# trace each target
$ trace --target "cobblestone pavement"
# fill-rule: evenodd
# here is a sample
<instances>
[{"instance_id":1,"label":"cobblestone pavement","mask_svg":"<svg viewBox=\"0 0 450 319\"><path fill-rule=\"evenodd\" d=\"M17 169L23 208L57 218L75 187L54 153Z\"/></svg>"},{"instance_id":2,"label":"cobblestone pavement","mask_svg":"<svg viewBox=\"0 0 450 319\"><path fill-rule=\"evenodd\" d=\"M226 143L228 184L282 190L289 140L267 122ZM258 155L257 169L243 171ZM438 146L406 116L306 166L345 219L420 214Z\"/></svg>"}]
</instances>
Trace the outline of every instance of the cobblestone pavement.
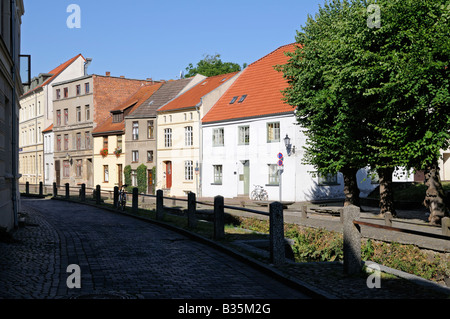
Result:
<instances>
[{"instance_id":1,"label":"cobblestone pavement","mask_svg":"<svg viewBox=\"0 0 450 319\"><path fill-rule=\"evenodd\" d=\"M177 233L142 221L89 206L53 200L24 199L22 203L22 211L26 213L26 224L14 233L15 241L10 243L0 242L0 299L53 299L111 297L126 299L152 299L193 298L197 299L234 298L268 298L273 299L308 298L307 296L254 269L250 266L212 248ZM67 271L67 265L78 264L81 270L81 288L68 289L66 282L71 273Z\"/></svg>"}]
</instances>

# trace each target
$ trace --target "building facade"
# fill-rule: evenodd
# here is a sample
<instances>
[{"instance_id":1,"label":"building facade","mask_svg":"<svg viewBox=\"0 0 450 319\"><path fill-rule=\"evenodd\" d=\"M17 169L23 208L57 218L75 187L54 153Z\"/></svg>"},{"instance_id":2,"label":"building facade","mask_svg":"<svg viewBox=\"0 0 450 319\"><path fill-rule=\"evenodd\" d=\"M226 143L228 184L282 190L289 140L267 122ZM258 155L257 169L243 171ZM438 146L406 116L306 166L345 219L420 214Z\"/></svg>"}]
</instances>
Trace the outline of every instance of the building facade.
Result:
<instances>
[{"instance_id":1,"label":"building facade","mask_svg":"<svg viewBox=\"0 0 450 319\"><path fill-rule=\"evenodd\" d=\"M54 141L54 155L55 181L59 186L67 183L72 186L84 184L88 187L95 187L94 178L93 150L94 143L92 135L93 129L110 117L110 108L121 104L141 87L149 84L149 80L142 80L128 79L124 77L113 77L107 72L106 76L96 75L88 75L57 83L53 85L54 97L54 119L53 123Z\"/></svg>"},{"instance_id":2,"label":"building facade","mask_svg":"<svg viewBox=\"0 0 450 319\"><path fill-rule=\"evenodd\" d=\"M113 190L115 186L120 187L125 184L125 160L129 151L125 142L125 116L130 114L150 98L161 87L161 83L156 83L141 87L136 93L131 95L124 103L111 109L110 116L93 130L92 134L94 142L94 152L93 156L94 166L94 185L100 185L102 189L109 190ZM133 186L137 186L136 175L132 175Z\"/></svg>"},{"instance_id":3,"label":"building facade","mask_svg":"<svg viewBox=\"0 0 450 319\"><path fill-rule=\"evenodd\" d=\"M20 171L22 175L20 182L23 183L28 182L32 184L37 184L40 182L45 182L44 171L46 164L44 161L44 144L42 132L53 123L53 95L52 84L75 77L81 77L84 73L84 66L86 61L83 56L79 54L55 68L48 73L42 74L32 79L31 86L25 87L29 90L21 96L20 103L21 104L19 133L20 133Z\"/></svg>"},{"instance_id":4,"label":"building facade","mask_svg":"<svg viewBox=\"0 0 450 319\"><path fill-rule=\"evenodd\" d=\"M148 100L143 103L133 112L125 116L125 143L127 151L125 155L126 161L126 165L130 166L132 178L130 186L137 186L137 168L143 164L146 166L147 173L146 177L147 185L146 193L153 194L157 186L156 166L157 158L157 131L156 127L157 123L157 115L156 110L187 90L206 77L197 75L191 78L165 82Z\"/></svg>"},{"instance_id":5,"label":"building facade","mask_svg":"<svg viewBox=\"0 0 450 319\"><path fill-rule=\"evenodd\" d=\"M22 0L0 1L0 230L9 232L18 226L18 214L20 203L20 196L18 186L19 173L18 168L18 160L19 114L20 106L19 99L23 92L20 74L20 40L21 20L24 13L24 6Z\"/></svg>"},{"instance_id":6,"label":"building facade","mask_svg":"<svg viewBox=\"0 0 450 319\"><path fill-rule=\"evenodd\" d=\"M158 188L162 188L166 195L173 196L186 196L190 191L201 197L202 181L201 175L202 155L202 134L201 119L240 75L239 71L227 74L210 77L203 80L165 105L158 109L157 114L157 172Z\"/></svg>"}]
</instances>

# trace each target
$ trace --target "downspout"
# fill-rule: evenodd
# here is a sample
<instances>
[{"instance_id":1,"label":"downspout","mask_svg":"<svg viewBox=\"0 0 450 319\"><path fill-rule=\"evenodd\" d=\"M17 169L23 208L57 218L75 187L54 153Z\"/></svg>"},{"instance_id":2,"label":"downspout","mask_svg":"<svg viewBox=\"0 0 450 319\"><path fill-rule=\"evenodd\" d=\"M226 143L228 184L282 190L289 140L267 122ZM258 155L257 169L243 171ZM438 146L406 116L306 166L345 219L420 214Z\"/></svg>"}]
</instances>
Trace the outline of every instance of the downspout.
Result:
<instances>
[{"instance_id":1,"label":"downspout","mask_svg":"<svg viewBox=\"0 0 450 319\"><path fill-rule=\"evenodd\" d=\"M199 181L199 194L196 196L201 197L202 195L202 176L203 162L202 157L203 151L202 153L203 145L203 138L202 125L200 113L200 107L203 103L203 97L201 97L199 103L195 106L197 114L198 114L199 128L199 173L198 177Z\"/></svg>"},{"instance_id":2,"label":"downspout","mask_svg":"<svg viewBox=\"0 0 450 319\"><path fill-rule=\"evenodd\" d=\"M12 126L11 142L12 150L11 154L12 158L12 173L13 177L11 181L12 185L11 189L12 195L13 214L14 220L14 228L18 228L18 207L17 188L18 172L17 168L18 164L18 160L16 152L17 151L17 141L16 143L17 136L16 132L17 128L16 117L17 117L16 110L16 46L16 39L15 35L16 31L16 23L15 19L16 15L16 7L15 0L10 0L11 24L11 46L12 68L11 72L13 84L12 93L12 108L11 112Z\"/></svg>"}]
</instances>

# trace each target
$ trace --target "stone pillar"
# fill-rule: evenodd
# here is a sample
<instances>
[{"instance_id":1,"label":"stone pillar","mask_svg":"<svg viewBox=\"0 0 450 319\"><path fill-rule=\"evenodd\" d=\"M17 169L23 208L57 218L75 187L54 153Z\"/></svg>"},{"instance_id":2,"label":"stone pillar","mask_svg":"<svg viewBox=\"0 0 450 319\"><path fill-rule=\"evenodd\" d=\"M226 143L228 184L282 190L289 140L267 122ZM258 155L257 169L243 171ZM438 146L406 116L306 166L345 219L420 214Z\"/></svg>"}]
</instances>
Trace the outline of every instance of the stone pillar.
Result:
<instances>
[{"instance_id":1,"label":"stone pillar","mask_svg":"<svg viewBox=\"0 0 450 319\"><path fill-rule=\"evenodd\" d=\"M307 219L307 206L302 206L301 211L301 219Z\"/></svg>"},{"instance_id":2,"label":"stone pillar","mask_svg":"<svg viewBox=\"0 0 450 319\"><path fill-rule=\"evenodd\" d=\"M385 219L385 225L391 227L392 225L392 219L393 217L391 212L386 212L384 217Z\"/></svg>"},{"instance_id":3,"label":"stone pillar","mask_svg":"<svg viewBox=\"0 0 450 319\"><path fill-rule=\"evenodd\" d=\"M349 274L355 274L360 272L362 268L361 255L361 234L359 225L356 225L352 222L355 220L359 220L360 214L360 208L356 206L352 205L345 206L343 211L344 217L343 231L344 243L343 251L344 253L344 273Z\"/></svg>"},{"instance_id":4,"label":"stone pillar","mask_svg":"<svg viewBox=\"0 0 450 319\"><path fill-rule=\"evenodd\" d=\"M450 236L450 217L443 217L441 221L442 231L443 235Z\"/></svg>"},{"instance_id":5,"label":"stone pillar","mask_svg":"<svg viewBox=\"0 0 450 319\"><path fill-rule=\"evenodd\" d=\"M223 197L219 195L214 198L214 232L213 236L214 240L218 240L223 239L225 235L224 226L224 199Z\"/></svg>"},{"instance_id":6,"label":"stone pillar","mask_svg":"<svg viewBox=\"0 0 450 319\"><path fill-rule=\"evenodd\" d=\"M161 190L157 190L156 195L157 196L156 203L156 219L159 220L163 220L164 216L163 193L163 191Z\"/></svg>"},{"instance_id":7,"label":"stone pillar","mask_svg":"<svg viewBox=\"0 0 450 319\"><path fill-rule=\"evenodd\" d=\"M285 245L284 230L284 226L283 205L279 202L274 202L269 205L270 213L270 258L271 262L275 265L279 265L285 263Z\"/></svg>"},{"instance_id":8,"label":"stone pillar","mask_svg":"<svg viewBox=\"0 0 450 319\"><path fill-rule=\"evenodd\" d=\"M195 193L191 192L189 192L188 195L188 208L187 212L188 222L188 227L191 228L195 228L197 225L197 220L195 215L196 213L196 197Z\"/></svg>"}]
</instances>

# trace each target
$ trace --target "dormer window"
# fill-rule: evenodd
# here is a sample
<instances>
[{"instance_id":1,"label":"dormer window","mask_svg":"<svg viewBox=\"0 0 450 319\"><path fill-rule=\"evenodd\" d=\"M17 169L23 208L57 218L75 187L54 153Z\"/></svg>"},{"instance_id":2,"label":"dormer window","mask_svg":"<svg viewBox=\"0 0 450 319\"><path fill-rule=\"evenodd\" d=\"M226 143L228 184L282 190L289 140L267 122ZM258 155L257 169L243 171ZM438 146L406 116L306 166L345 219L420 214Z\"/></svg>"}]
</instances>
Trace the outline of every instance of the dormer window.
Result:
<instances>
[{"instance_id":1,"label":"dormer window","mask_svg":"<svg viewBox=\"0 0 450 319\"><path fill-rule=\"evenodd\" d=\"M113 123L119 123L123 121L123 113L117 113L113 114Z\"/></svg>"}]
</instances>

